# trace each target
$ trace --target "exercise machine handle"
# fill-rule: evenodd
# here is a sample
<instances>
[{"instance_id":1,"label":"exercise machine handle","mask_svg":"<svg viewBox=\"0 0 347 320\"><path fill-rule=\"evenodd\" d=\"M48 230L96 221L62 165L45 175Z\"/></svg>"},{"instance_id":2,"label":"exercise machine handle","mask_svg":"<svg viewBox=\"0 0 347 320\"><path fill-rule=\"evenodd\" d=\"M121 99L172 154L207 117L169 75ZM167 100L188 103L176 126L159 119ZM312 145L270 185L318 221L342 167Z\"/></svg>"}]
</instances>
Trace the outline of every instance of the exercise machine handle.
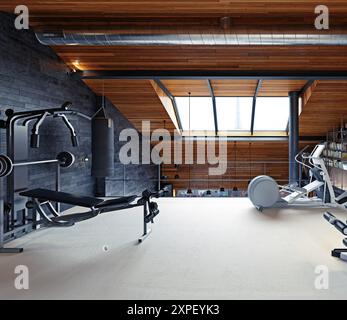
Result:
<instances>
[{"instance_id":1,"label":"exercise machine handle","mask_svg":"<svg viewBox=\"0 0 347 320\"><path fill-rule=\"evenodd\" d=\"M151 198L158 198L164 195L168 190L165 186L164 188L158 191L154 192L152 192L149 190L148 189L142 192L142 198L150 199Z\"/></svg>"}]
</instances>

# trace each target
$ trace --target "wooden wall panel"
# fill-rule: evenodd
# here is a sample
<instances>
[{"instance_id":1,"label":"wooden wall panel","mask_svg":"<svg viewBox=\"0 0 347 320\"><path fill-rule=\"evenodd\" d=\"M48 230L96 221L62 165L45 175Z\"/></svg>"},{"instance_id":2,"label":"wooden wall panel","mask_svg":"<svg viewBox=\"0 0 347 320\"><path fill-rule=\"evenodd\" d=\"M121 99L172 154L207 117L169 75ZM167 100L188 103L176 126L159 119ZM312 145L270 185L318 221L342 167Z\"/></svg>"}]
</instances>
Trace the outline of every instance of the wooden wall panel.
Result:
<instances>
[{"instance_id":1,"label":"wooden wall panel","mask_svg":"<svg viewBox=\"0 0 347 320\"><path fill-rule=\"evenodd\" d=\"M324 135L328 132L340 127L342 123L347 123L347 81L318 81L318 82L310 98L304 107L300 116L300 135L309 135L313 136Z\"/></svg>"},{"instance_id":2,"label":"wooden wall panel","mask_svg":"<svg viewBox=\"0 0 347 320\"><path fill-rule=\"evenodd\" d=\"M288 144L285 142L254 142L250 143L242 142L228 142L228 168L224 175L214 176L208 175L208 171L209 165L205 165L197 164L196 153L196 144L193 148L194 158L194 164L190 166L190 178L195 181L190 183L192 188L219 188L223 186L225 188L232 188L236 186L239 188L247 188L249 180L258 175L265 174L272 176L281 183L286 183L288 178ZM176 166L172 164L170 165L163 165L162 170L162 175L168 178L165 182L172 183L175 189L184 189L189 187L189 165L180 165ZM183 154L185 149L183 144ZM279 163L270 163L272 162L281 162ZM174 177L178 174L178 178Z\"/></svg>"}]
</instances>

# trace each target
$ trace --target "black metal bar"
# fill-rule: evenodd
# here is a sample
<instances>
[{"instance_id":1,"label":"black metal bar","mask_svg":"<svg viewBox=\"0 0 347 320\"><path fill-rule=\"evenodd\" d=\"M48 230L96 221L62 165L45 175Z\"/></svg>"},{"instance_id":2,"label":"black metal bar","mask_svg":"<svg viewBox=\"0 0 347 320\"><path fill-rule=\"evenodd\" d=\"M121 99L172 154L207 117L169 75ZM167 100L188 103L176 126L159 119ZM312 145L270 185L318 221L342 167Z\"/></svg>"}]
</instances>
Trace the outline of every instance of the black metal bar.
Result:
<instances>
[{"instance_id":1,"label":"black metal bar","mask_svg":"<svg viewBox=\"0 0 347 320\"><path fill-rule=\"evenodd\" d=\"M307 90L310 86L311 87L315 80L311 80L307 81L307 82L300 91L299 94L299 96L303 95Z\"/></svg>"},{"instance_id":2,"label":"black metal bar","mask_svg":"<svg viewBox=\"0 0 347 320\"><path fill-rule=\"evenodd\" d=\"M158 164L158 188L157 188L159 192L161 189L161 164Z\"/></svg>"},{"instance_id":3,"label":"black metal bar","mask_svg":"<svg viewBox=\"0 0 347 320\"><path fill-rule=\"evenodd\" d=\"M306 83L299 92L299 96L302 96L306 91L314 82L316 80L310 80L306 82ZM289 119L287 124L286 131L288 135L289 133Z\"/></svg>"},{"instance_id":4,"label":"black metal bar","mask_svg":"<svg viewBox=\"0 0 347 320\"><path fill-rule=\"evenodd\" d=\"M143 225L143 234L138 240L139 243L142 243L148 236L151 232L151 229L147 227L147 225L146 218L148 213L147 208L147 201L143 206L143 214L144 218Z\"/></svg>"},{"instance_id":5,"label":"black metal bar","mask_svg":"<svg viewBox=\"0 0 347 320\"><path fill-rule=\"evenodd\" d=\"M2 198L3 193L2 186L2 181L0 181L0 249L3 248L5 238L4 240L4 236L5 228L4 221L4 202Z\"/></svg>"},{"instance_id":6,"label":"black metal bar","mask_svg":"<svg viewBox=\"0 0 347 320\"><path fill-rule=\"evenodd\" d=\"M318 71L287 71L289 70L280 71L272 70L274 71L230 70L151 70L86 70L72 73L72 76L81 79L152 79L156 80L161 79L201 79L205 80L210 79L244 79L267 80L343 80L347 80L347 71L330 71L326 70Z\"/></svg>"},{"instance_id":7,"label":"black metal bar","mask_svg":"<svg viewBox=\"0 0 347 320\"><path fill-rule=\"evenodd\" d=\"M313 84L315 80L310 80L306 82L306 83L298 93L298 95L299 97L303 95L307 90ZM287 134L289 135L289 118L288 121L286 129ZM301 182L301 167L299 171L300 172L299 181L299 186ZM316 139L319 141L323 141L326 139L322 138L320 139ZM299 139L302 141L313 141L311 140L305 140ZM298 117L300 116L298 113Z\"/></svg>"},{"instance_id":8,"label":"black metal bar","mask_svg":"<svg viewBox=\"0 0 347 320\"><path fill-rule=\"evenodd\" d=\"M177 106L175 98L163 83L158 79L154 79L154 80L156 83L170 99L172 103L174 110L174 111L177 121L179 129L180 130L182 130L182 125L181 120L179 115Z\"/></svg>"},{"instance_id":9,"label":"black metal bar","mask_svg":"<svg viewBox=\"0 0 347 320\"><path fill-rule=\"evenodd\" d=\"M0 253L10 254L14 254L23 252L23 248L0 248Z\"/></svg>"},{"instance_id":10,"label":"black metal bar","mask_svg":"<svg viewBox=\"0 0 347 320\"><path fill-rule=\"evenodd\" d=\"M60 178L61 172L59 162L56 167L55 187L55 190L58 192L60 192L61 188ZM56 211L59 213L61 213L61 206L59 202L56 202Z\"/></svg>"},{"instance_id":11,"label":"black metal bar","mask_svg":"<svg viewBox=\"0 0 347 320\"><path fill-rule=\"evenodd\" d=\"M289 148L289 183L298 183L298 163L294 160L297 154L299 149L299 109L299 92L290 92L289 95L290 103L289 126L289 144L288 142Z\"/></svg>"},{"instance_id":12,"label":"black metal bar","mask_svg":"<svg viewBox=\"0 0 347 320\"><path fill-rule=\"evenodd\" d=\"M219 132L218 125L217 113L216 106L216 99L215 97L213 88L210 80L208 79L207 78L207 83L208 87L212 100L213 110L214 118L215 134L218 135L218 130Z\"/></svg>"},{"instance_id":13,"label":"black metal bar","mask_svg":"<svg viewBox=\"0 0 347 320\"><path fill-rule=\"evenodd\" d=\"M256 101L262 84L262 80L260 79L257 84L256 87L253 98L252 108L251 129L250 129L252 136L254 133L254 123L255 117L256 105Z\"/></svg>"}]
</instances>

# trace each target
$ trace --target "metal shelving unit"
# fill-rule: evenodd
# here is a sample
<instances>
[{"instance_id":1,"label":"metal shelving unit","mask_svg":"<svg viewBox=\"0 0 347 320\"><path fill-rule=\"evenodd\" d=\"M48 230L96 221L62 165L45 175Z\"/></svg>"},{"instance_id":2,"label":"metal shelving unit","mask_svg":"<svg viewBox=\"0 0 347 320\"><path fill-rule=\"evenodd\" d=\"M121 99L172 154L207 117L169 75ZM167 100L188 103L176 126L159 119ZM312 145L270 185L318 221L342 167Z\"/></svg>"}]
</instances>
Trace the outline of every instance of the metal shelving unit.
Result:
<instances>
[{"instance_id":1,"label":"metal shelving unit","mask_svg":"<svg viewBox=\"0 0 347 320\"><path fill-rule=\"evenodd\" d=\"M327 165L330 167L340 169L347 172L347 130L341 128L339 131L328 132L326 141L327 145L323 155Z\"/></svg>"},{"instance_id":2,"label":"metal shelving unit","mask_svg":"<svg viewBox=\"0 0 347 320\"><path fill-rule=\"evenodd\" d=\"M330 132L327 134L326 141L326 148L323 154L324 159L329 170L329 174L331 179L334 186L342 190L345 190L347 185L347 131L342 124L341 129L336 131Z\"/></svg>"}]
</instances>

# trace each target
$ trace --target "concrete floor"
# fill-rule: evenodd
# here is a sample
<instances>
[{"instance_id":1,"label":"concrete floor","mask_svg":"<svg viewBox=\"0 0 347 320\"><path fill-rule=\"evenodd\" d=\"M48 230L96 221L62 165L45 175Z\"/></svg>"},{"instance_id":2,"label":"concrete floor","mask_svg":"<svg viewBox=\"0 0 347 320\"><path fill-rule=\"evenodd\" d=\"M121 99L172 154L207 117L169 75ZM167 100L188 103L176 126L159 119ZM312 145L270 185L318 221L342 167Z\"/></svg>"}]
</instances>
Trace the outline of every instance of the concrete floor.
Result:
<instances>
[{"instance_id":1,"label":"concrete floor","mask_svg":"<svg viewBox=\"0 0 347 320\"><path fill-rule=\"evenodd\" d=\"M153 234L142 244L137 246L136 241L142 230L142 212L140 208L114 213L109 213L67 229L52 229L37 232L11 243L11 246L24 246L26 251L20 255L0 255L0 299L284 299L347 299L347 264L330 256L330 249L341 246L342 236L322 218L323 209L273 209L261 214L254 209L248 199L236 198L206 199L159 199L161 212L153 226ZM29 269L29 290L18 290L14 288L14 270L17 265L26 265ZM329 267L329 290L315 290L315 269L319 264ZM330 210L342 218L346 218L346 213Z\"/></svg>"}]
</instances>

